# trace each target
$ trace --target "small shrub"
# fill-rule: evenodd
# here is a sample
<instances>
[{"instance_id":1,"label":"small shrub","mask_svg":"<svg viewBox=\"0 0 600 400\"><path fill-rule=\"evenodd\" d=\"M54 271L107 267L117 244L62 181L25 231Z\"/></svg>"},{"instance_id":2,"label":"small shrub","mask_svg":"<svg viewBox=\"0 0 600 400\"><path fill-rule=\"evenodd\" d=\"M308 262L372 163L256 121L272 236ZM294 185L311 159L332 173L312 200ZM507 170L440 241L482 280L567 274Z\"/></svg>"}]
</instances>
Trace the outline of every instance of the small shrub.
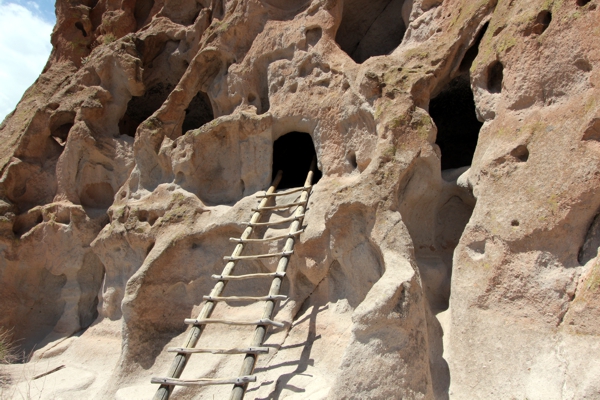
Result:
<instances>
[{"instance_id":1,"label":"small shrub","mask_svg":"<svg viewBox=\"0 0 600 400\"><path fill-rule=\"evenodd\" d=\"M106 46L107 45L117 40L116 36L114 34L110 33L109 33L103 36L103 42Z\"/></svg>"},{"instance_id":2,"label":"small shrub","mask_svg":"<svg viewBox=\"0 0 600 400\"><path fill-rule=\"evenodd\" d=\"M2 371L2 365L9 364L13 362L17 361L17 350L12 338L11 332L0 327L0 388L1 388L10 384L10 376Z\"/></svg>"},{"instance_id":3,"label":"small shrub","mask_svg":"<svg viewBox=\"0 0 600 400\"><path fill-rule=\"evenodd\" d=\"M8 364L16 361L17 357L17 352L16 347L12 341L12 336L10 331L2 328L0 328L0 364Z\"/></svg>"}]
</instances>

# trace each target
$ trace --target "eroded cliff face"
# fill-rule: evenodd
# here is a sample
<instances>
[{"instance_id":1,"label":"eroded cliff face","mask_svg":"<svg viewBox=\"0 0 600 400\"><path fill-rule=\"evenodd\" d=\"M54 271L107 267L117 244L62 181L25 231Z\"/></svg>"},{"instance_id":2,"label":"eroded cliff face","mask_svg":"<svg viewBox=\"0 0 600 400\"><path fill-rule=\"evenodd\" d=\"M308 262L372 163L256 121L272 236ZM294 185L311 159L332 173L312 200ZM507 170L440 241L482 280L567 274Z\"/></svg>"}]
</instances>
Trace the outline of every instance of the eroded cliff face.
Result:
<instances>
[{"instance_id":1,"label":"eroded cliff face","mask_svg":"<svg viewBox=\"0 0 600 400\"><path fill-rule=\"evenodd\" d=\"M233 246L227 238L239 236L273 175L274 150L313 156L293 142L273 147L276 140L293 131L311 135L322 177L314 187L283 291L291 297L279 306L276 317L287 327L272 330L267 343L273 350L258 362L258 382L249 386L247 398L457 398L575 399L600 397L600 260L596 257L600 241L600 11L596 0L376 0L80 0L58 1L53 53L43 73L0 127L1 202L0 326L9 327L25 351L35 351L29 364L11 367L13 382L6 394L30 390L44 398L149 398L155 390L149 377L166 373L172 358L164 349L182 344L185 319L195 315ZM193 356L183 377L237 376L240 357ZM198 346L231 347L247 344L252 328L209 327ZM175 389L176 398L225 398L229 387ZM232 318L261 314L261 305L221 305L213 315ZM264 295L266 283L231 283L227 290L242 295ZM276 261L240 262L236 273L275 271ZM267 253L282 243L254 244L247 254ZM39 381L26 378L59 365L67 366ZM272 237L285 232L271 227L262 233Z\"/></svg>"}]
</instances>

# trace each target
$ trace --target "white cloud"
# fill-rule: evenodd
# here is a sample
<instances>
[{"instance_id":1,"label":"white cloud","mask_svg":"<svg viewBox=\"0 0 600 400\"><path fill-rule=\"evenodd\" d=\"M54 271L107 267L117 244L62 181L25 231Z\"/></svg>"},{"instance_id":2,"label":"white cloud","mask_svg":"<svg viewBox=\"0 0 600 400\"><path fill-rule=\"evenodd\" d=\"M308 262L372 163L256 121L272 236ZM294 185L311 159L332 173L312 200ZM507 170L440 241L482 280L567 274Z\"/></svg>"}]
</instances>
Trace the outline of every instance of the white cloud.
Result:
<instances>
[{"instance_id":1,"label":"white cloud","mask_svg":"<svg viewBox=\"0 0 600 400\"><path fill-rule=\"evenodd\" d=\"M46 63L51 50L50 37L53 25L37 16L21 5L0 1L0 121L13 110L25 91L38 77Z\"/></svg>"}]
</instances>

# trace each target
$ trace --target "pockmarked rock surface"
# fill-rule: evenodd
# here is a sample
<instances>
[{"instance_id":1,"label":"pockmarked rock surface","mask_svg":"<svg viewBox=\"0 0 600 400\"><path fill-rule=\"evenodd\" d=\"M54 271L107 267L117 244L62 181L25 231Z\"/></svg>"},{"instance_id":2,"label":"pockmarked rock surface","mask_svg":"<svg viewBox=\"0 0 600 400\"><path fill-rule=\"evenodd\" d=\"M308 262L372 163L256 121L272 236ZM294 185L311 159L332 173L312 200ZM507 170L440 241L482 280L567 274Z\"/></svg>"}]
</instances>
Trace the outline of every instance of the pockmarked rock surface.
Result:
<instances>
[{"instance_id":1,"label":"pockmarked rock surface","mask_svg":"<svg viewBox=\"0 0 600 400\"><path fill-rule=\"evenodd\" d=\"M279 138L310 137L322 176L313 189L283 288L289 298L278 306L275 318L286 325L269 331L269 355L261 356L246 398L363 399L589 399L600 398L600 85L600 6L597 0L141 0L122 1L58 0L52 54L43 72L0 126L0 323L26 355L27 362L1 367L10 378L0 397L128 399L151 398L157 387L149 383L152 376L165 376L173 356L165 349L183 344L186 318L195 317L234 244L227 239L239 236L274 175L271 167L278 152L311 158L313 153L293 144L274 146ZM199 355L191 357L183 378L237 376L243 356ZM253 328L210 325L201 338L198 347L247 347ZM213 316L244 320L262 314L262 304L222 303ZM230 386L176 388L172 398L228 398ZM265 295L266 282L231 282L226 293L251 296ZM235 273L273 272L275 258L240 262ZM272 253L282 242L253 243L246 254ZM287 233L275 225L261 231L267 238ZM34 378L63 364L64 368L38 379ZM298 192L279 200L296 202ZM272 218L291 216L287 210Z\"/></svg>"}]
</instances>

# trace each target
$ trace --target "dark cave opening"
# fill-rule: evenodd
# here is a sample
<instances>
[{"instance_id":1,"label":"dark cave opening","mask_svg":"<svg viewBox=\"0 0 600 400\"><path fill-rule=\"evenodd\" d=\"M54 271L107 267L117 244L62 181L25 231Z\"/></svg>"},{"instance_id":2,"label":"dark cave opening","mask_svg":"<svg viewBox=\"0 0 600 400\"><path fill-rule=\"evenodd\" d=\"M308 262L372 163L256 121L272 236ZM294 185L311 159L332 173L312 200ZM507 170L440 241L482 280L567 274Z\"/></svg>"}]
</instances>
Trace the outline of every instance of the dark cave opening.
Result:
<instances>
[{"instance_id":1,"label":"dark cave opening","mask_svg":"<svg viewBox=\"0 0 600 400\"><path fill-rule=\"evenodd\" d=\"M548 10L541 10L538 14L534 20L532 20L523 33L527 36L534 34L539 35L543 33L549 26L552 20L552 13Z\"/></svg>"},{"instance_id":2,"label":"dark cave opening","mask_svg":"<svg viewBox=\"0 0 600 400\"><path fill-rule=\"evenodd\" d=\"M389 54L401 43L405 33L408 16L412 2L403 0L375 0L368 2L361 0L345 0L343 9L342 20L336 35L336 41L342 49L357 63L362 63L370 57Z\"/></svg>"},{"instance_id":3,"label":"dark cave opening","mask_svg":"<svg viewBox=\"0 0 600 400\"><path fill-rule=\"evenodd\" d=\"M438 96L431 100L429 107L429 113L438 128L436 143L440 148L442 154L441 163L442 170L458 168L471 165L477 142L480 129L483 124L477 120L473 93L471 88L468 74L463 74L454 79L442 90Z\"/></svg>"},{"instance_id":4,"label":"dark cave opening","mask_svg":"<svg viewBox=\"0 0 600 400\"><path fill-rule=\"evenodd\" d=\"M213 120L214 116L210 100L207 94L203 92L198 92L198 94L193 98L185 112L186 113L182 128L182 132L184 135L187 131L196 129Z\"/></svg>"},{"instance_id":5,"label":"dark cave opening","mask_svg":"<svg viewBox=\"0 0 600 400\"><path fill-rule=\"evenodd\" d=\"M308 133L298 132L290 132L280 137L274 142L273 149L272 178L274 178L279 170L283 171L282 179L277 189L283 189L303 186L305 182L313 158L316 157L316 153L312 138ZM322 175L318 168L315 172L312 183L317 183Z\"/></svg>"},{"instance_id":6,"label":"dark cave opening","mask_svg":"<svg viewBox=\"0 0 600 400\"><path fill-rule=\"evenodd\" d=\"M87 33L84 28L82 23L80 22L76 22L75 25L76 28L81 31L82 35L85 37L87 37Z\"/></svg>"},{"instance_id":7,"label":"dark cave opening","mask_svg":"<svg viewBox=\"0 0 600 400\"><path fill-rule=\"evenodd\" d=\"M144 1L136 1L134 11L134 16L136 20L138 30L142 28L145 24L147 20L154 5L154 0L146 0Z\"/></svg>"},{"instance_id":8,"label":"dark cave opening","mask_svg":"<svg viewBox=\"0 0 600 400\"><path fill-rule=\"evenodd\" d=\"M71 129L74 125L75 113L71 112L57 112L52 115L50 122L50 134L51 138L55 140L59 145L64 147L66 143L69 133Z\"/></svg>"},{"instance_id":9,"label":"dark cave opening","mask_svg":"<svg viewBox=\"0 0 600 400\"><path fill-rule=\"evenodd\" d=\"M66 123L62 125L51 131L51 137L53 137L60 145L64 147L66 143L66 142L69 132L74 125L73 123Z\"/></svg>"},{"instance_id":10,"label":"dark cave opening","mask_svg":"<svg viewBox=\"0 0 600 400\"><path fill-rule=\"evenodd\" d=\"M534 28L535 28L535 33L541 34L542 33L547 29L550 24L552 20L552 16L551 12L547 10L544 10L540 12L536 18L535 22L536 24Z\"/></svg>"},{"instance_id":11,"label":"dark cave opening","mask_svg":"<svg viewBox=\"0 0 600 400\"><path fill-rule=\"evenodd\" d=\"M490 93L501 93L502 88L503 76L503 64L499 61L495 61L487 68L487 87Z\"/></svg>"},{"instance_id":12,"label":"dark cave opening","mask_svg":"<svg viewBox=\"0 0 600 400\"><path fill-rule=\"evenodd\" d=\"M160 108L174 87L169 84L158 83L158 84L148 89L143 96L136 96L132 97L127 106L125 114L119 123L119 131L121 135L126 135L134 137L138 126Z\"/></svg>"}]
</instances>

